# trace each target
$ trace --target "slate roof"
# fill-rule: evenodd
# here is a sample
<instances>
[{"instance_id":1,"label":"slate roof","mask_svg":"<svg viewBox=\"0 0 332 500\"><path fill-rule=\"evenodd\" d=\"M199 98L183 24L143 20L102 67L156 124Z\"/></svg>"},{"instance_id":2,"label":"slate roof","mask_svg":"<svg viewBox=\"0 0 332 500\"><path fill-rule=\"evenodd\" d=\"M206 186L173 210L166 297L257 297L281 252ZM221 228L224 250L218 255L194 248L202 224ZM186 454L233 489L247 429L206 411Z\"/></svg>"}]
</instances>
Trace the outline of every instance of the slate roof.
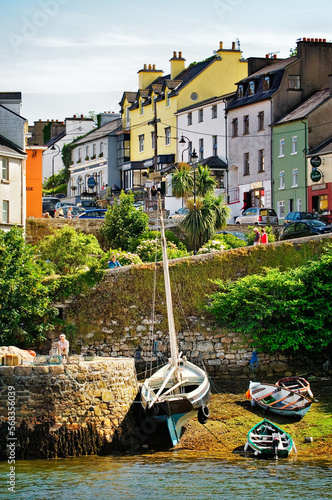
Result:
<instances>
[{"instance_id":1,"label":"slate roof","mask_svg":"<svg viewBox=\"0 0 332 500\"><path fill-rule=\"evenodd\" d=\"M122 123L122 121L120 117L119 119L117 119L113 120L102 127L93 130L89 132L81 138L72 142L75 146L103 138L111 133L121 129Z\"/></svg>"},{"instance_id":2,"label":"slate roof","mask_svg":"<svg viewBox=\"0 0 332 500\"><path fill-rule=\"evenodd\" d=\"M1 152L10 154L14 152L19 154L26 155L25 151L18 147L16 144L9 140L4 137L5 136L0 135L0 148Z\"/></svg>"},{"instance_id":3,"label":"slate roof","mask_svg":"<svg viewBox=\"0 0 332 500\"><path fill-rule=\"evenodd\" d=\"M51 139L44 145L48 147L53 145L61 139L66 135L66 133L65 128L64 130L60 132L51 138Z\"/></svg>"},{"instance_id":4,"label":"slate roof","mask_svg":"<svg viewBox=\"0 0 332 500\"><path fill-rule=\"evenodd\" d=\"M330 89L326 89L316 92L310 97L297 106L274 124L280 124L285 123L291 121L302 119L305 117L327 100L331 98Z\"/></svg>"},{"instance_id":5,"label":"slate roof","mask_svg":"<svg viewBox=\"0 0 332 500\"><path fill-rule=\"evenodd\" d=\"M201 161L200 160L200 164L205 165L207 165L210 169L221 168L227 169L227 164L221 159L217 156L211 156L207 158Z\"/></svg>"},{"instance_id":6,"label":"slate roof","mask_svg":"<svg viewBox=\"0 0 332 500\"><path fill-rule=\"evenodd\" d=\"M318 146L309 151L308 156L320 154L327 154L332 153L332 137L322 143Z\"/></svg>"},{"instance_id":7,"label":"slate roof","mask_svg":"<svg viewBox=\"0 0 332 500\"><path fill-rule=\"evenodd\" d=\"M235 96L237 92L234 92L226 94L219 96L215 96L199 102L195 102L195 103L183 108L179 109L175 114L177 114L183 112L188 111L195 108L209 104L214 104L212 103L218 102L223 99L228 99Z\"/></svg>"}]
</instances>

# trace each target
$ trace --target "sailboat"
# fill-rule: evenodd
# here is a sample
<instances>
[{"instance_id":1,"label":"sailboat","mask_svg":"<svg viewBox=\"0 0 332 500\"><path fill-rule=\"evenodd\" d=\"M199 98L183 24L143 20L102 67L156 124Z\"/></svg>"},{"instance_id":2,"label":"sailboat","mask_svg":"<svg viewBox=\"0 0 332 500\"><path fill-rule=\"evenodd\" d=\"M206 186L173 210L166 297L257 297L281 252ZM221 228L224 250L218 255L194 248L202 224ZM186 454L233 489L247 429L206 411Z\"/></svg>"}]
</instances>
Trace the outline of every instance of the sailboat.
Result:
<instances>
[{"instance_id":1,"label":"sailboat","mask_svg":"<svg viewBox=\"0 0 332 500\"><path fill-rule=\"evenodd\" d=\"M208 404L210 397L210 384L206 372L191 362L187 361L186 357L179 353L174 321L166 242L163 217L161 206L161 202L159 198L159 204L161 227L161 241L163 261L163 266L170 344L171 356L167 364L158 370L149 378L144 381L141 391L141 404L146 415L152 418L157 422L166 422L173 447L180 441L182 428L188 420L197 415L199 423L205 424L209 416Z\"/></svg>"}]
</instances>

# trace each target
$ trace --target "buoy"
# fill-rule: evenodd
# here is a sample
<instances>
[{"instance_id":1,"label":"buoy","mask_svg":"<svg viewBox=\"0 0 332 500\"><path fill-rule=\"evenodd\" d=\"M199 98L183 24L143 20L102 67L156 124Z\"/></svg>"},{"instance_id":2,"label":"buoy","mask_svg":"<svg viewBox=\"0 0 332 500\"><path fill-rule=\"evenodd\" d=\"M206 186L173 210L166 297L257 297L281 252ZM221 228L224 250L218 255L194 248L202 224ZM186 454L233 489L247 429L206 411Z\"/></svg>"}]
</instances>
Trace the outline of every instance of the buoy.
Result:
<instances>
[{"instance_id":1,"label":"buoy","mask_svg":"<svg viewBox=\"0 0 332 500\"><path fill-rule=\"evenodd\" d=\"M205 405L204 405L200 407L198 411L197 417L200 424L205 424L207 421L210 415L209 408Z\"/></svg>"},{"instance_id":2,"label":"buoy","mask_svg":"<svg viewBox=\"0 0 332 500\"><path fill-rule=\"evenodd\" d=\"M305 437L305 438L304 442L307 443L312 443L313 441L313 437L309 436L311 437Z\"/></svg>"}]
</instances>

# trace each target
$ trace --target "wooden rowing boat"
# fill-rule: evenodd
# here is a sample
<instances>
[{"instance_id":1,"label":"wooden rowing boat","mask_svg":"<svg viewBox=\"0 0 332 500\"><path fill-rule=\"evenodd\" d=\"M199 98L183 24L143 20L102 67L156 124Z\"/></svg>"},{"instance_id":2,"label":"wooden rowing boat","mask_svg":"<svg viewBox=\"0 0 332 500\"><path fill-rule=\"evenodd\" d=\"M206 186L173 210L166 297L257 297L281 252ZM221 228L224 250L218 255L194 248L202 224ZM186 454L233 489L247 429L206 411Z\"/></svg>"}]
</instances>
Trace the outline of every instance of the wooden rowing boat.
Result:
<instances>
[{"instance_id":1,"label":"wooden rowing boat","mask_svg":"<svg viewBox=\"0 0 332 500\"><path fill-rule=\"evenodd\" d=\"M276 384L276 385L280 387L285 388L293 392L299 393L305 396L310 396L308 397L313 398L313 394L310 387L310 383L305 379L303 377L293 376L288 376L290 377L285 377L279 380Z\"/></svg>"},{"instance_id":2,"label":"wooden rowing boat","mask_svg":"<svg viewBox=\"0 0 332 500\"><path fill-rule=\"evenodd\" d=\"M298 393L296 393L282 387L273 384L254 382L250 382L248 393L254 403L263 408L266 412L269 411L281 415L304 418L304 416L311 407L312 401L306 397Z\"/></svg>"},{"instance_id":3,"label":"wooden rowing boat","mask_svg":"<svg viewBox=\"0 0 332 500\"><path fill-rule=\"evenodd\" d=\"M263 458L287 458L293 449L296 453L295 445L290 435L275 424L266 419L257 424L248 432L246 444L243 451L247 451L250 447L255 456Z\"/></svg>"}]
</instances>

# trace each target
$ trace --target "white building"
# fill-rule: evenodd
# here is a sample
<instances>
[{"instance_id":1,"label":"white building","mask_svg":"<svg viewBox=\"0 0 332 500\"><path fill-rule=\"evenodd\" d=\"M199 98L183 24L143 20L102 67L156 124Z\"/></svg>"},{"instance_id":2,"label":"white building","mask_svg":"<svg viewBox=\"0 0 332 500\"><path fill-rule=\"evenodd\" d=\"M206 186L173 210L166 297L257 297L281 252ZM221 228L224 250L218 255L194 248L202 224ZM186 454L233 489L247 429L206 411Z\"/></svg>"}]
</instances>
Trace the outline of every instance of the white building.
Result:
<instances>
[{"instance_id":1,"label":"white building","mask_svg":"<svg viewBox=\"0 0 332 500\"><path fill-rule=\"evenodd\" d=\"M20 227L25 227L26 211L26 194L25 161L26 157L25 150L25 137L28 127L26 119L20 116L21 100L21 92L0 92L0 210L0 229L7 231L16 225Z\"/></svg>"},{"instance_id":2,"label":"white building","mask_svg":"<svg viewBox=\"0 0 332 500\"><path fill-rule=\"evenodd\" d=\"M43 165L42 169L43 181L54 175L58 174L64 167L62 160L62 147L74 141L73 140L91 131L95 126L94 120L90 118L85 118L82 114L79 118L75 115L71 118L65 118L65 129L57 135L51 138L46 145L47 147L43 154Z\"/></svg>"}]
</instances>

